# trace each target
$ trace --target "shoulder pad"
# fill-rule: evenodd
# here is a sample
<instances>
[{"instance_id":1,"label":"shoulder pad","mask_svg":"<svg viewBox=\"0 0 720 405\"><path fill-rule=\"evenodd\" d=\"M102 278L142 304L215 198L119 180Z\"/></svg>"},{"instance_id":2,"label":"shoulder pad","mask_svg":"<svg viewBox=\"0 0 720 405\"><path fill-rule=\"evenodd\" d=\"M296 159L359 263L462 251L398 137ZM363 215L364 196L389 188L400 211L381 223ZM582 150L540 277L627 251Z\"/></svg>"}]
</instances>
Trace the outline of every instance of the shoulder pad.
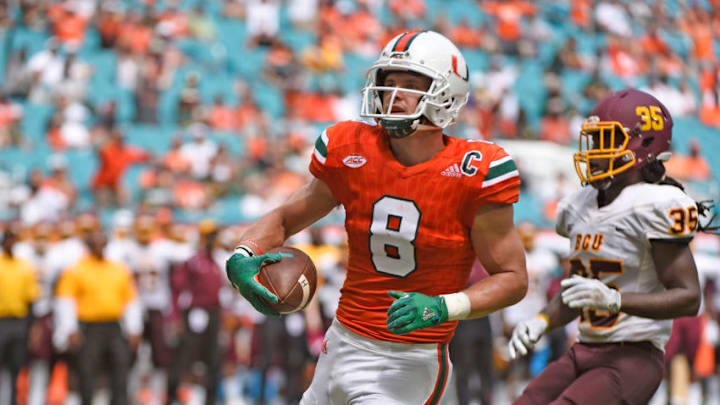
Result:
<instances>
[{"instance_id":1,"label":"shoulder pad","mask_svg":"<svg viewBox=\"0 0 720 405\"><path fill-rule=\"evenodd\" d=\"M690 239L694 237L698 227L698 210L695 201L680 189L674 186L664 185L658 187L657 194L658 198L653 204L654 210L646 214L650 225L647 233L648 239Z\"/></svg>"},{"instance_id":2,"label":"shoulder pad","mask_svg":"<svg viewBox=\"0 0 720 405\"><path fill-rule=\"evenodd\" d=\"M375 126L362 121L342 121L325 129L317 139L314 148L313 155L321 164L325 165L331 150L350 143L357 142L363 136L363 132L369 130L374 130Z\"/></svg>"}]
</instances>

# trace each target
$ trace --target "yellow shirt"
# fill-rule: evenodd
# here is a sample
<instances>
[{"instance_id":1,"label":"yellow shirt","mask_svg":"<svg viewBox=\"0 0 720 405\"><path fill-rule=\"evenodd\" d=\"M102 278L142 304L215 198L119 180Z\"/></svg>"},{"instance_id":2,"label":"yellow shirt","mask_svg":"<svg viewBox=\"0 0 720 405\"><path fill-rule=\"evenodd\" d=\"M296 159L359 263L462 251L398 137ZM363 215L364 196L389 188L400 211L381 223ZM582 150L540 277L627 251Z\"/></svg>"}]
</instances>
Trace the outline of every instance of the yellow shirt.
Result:
<instances>
[{"instance_id":1,"label":"yellow shirt","mask_svg":"<svg viewBox=\"0 0 720 405\"><path fill-rule=\"evenodd\" d=\"M126 305L136 298L137 294L131 273L123 264L87 257L68 269L61 275L57 288L57 296L72 299L76 302L78 320L85 322L101 322L118 321L123 315Z\"/></svg>"},{"instance_id":2,"label":"yellow shirt","mask_svg":"<svg viewBox=\"0 0 720 405\"><path fill-rule=\"evenodd\" d=\"M12 258L7 255L0 253L0 317L25 317L28 313L30 309L30 304L38 297L39 291L39 287L36 278L35 271L30 263L22 259Z\"/></svg>"}]
</instances>

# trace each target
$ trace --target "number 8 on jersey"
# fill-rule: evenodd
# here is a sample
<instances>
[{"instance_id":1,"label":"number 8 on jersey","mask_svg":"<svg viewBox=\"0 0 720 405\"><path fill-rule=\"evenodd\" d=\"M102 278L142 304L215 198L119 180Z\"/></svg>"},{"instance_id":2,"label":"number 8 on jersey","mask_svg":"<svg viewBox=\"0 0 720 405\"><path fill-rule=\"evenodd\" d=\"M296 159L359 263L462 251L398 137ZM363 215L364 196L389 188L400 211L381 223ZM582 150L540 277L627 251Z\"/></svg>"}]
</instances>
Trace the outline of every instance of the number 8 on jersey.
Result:
<instances>
[{"instance_id":1,"label":"number 8 on jersey","mask_svg":"<svg viewBox=\"0 0 720 405\"><path fill-rule=\"evenodd\" d=\"M372 262L377 271L400 277L405 277L416 269L416 258L414 242L417 236L421 214L417 206L413 201L385 195L373 204L373 212L369 239Z\"/></svg>"}]
</instances>

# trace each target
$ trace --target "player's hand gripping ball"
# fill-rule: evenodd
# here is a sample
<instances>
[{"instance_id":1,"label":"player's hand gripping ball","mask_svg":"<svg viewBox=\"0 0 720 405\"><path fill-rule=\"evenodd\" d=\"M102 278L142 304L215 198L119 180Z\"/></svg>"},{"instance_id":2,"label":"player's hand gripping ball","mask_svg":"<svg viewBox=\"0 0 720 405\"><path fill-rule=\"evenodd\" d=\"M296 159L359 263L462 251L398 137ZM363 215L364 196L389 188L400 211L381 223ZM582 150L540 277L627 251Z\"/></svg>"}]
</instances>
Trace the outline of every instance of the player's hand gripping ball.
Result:
<instances>
[{"instance_id":1,"label":"player's hand gripping ball","mask_svg":"<svg viewBox=\"0 0 720 405\"><path fill-rule=\"evenodd\" d=\"M305 253L298 249L290 247L282 247L269 250L266 254L249 257L239 253L234 254L227 262L226 269L228 277L232 284L253 306L257 310L266 315L277 316L283 314L287 314L304 309L312 298L315 292L317 283L317 273L313 262Z\"/></svg>"},{"instance_id":2,"label":"player's hand gripping ball","mask_svg":"<svg viewBox=\"0 0 720 405\"><path fill-rule=\"evenodd\" d=\"M314 264L308 255L299 249L291 247L280 247L270 250L267 254L278 254L282 257L280 261L263 265L257 277L259 282L278 298L278 302L268 305L281 314L290 314L304 309L313 297L317 286L317 272Z\"/></svg>"}]
</instances>

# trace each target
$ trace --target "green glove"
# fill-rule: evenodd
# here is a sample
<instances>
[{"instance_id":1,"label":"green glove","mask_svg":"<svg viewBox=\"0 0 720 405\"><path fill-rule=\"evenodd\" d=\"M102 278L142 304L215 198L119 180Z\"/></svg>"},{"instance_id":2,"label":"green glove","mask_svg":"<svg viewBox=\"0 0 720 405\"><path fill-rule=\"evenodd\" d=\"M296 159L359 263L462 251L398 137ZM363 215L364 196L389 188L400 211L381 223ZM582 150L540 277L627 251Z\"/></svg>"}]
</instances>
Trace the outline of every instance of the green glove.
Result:
<instances>
[{"instance_id":1,"label":"green glove","mask_svg":"<svg viewBox=\"0 0 720 405\"><path fill-rule=\"evenodd\" d=\"M226 261L226 272L228 277L234 288L238 290L245 299L247 299L256 310L266 315L275 316L279 316L278 312L267 305L268 302L274 304L278 302L278 297L272 293L265 287L258 282L257 277L261 267L265 264L278 263L286 254L267 254L248 257L241 254L234 254Z\"/></svg>"},{"instance_id":2,"label":"green glove","mask_svg":"<svg viewBox=\"0 0 720 405\"><path fill-rule=\"evenodd\" d=\"M435 326L448 320L448 311L444 298L437 296L429 296L419 293L413 292L405 293L407 292L388 291L389 296L396 299L387 311L387 329L394 334L403 335L416 330Z\"/></svg>"}]
</instances>

